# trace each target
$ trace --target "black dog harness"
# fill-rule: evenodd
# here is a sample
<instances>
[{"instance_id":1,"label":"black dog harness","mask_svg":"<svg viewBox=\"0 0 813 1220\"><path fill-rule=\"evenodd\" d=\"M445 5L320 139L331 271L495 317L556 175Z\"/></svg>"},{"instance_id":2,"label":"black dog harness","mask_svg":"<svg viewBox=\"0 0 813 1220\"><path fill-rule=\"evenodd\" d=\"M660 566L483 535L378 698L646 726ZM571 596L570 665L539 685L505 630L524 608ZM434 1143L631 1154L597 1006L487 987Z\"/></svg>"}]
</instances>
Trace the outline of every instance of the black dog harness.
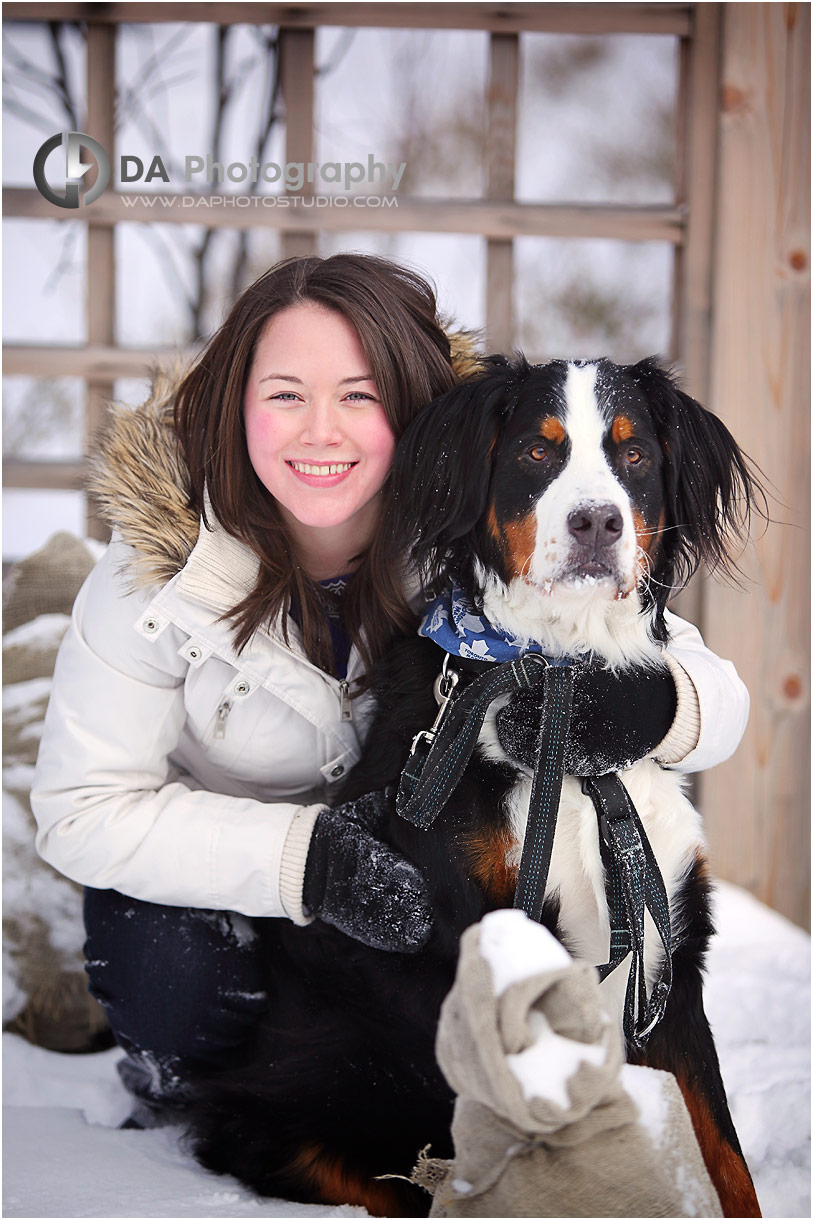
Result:
<instances>
[{"instance_id":1,"label":"black dog harness","mask_svg":"<svg viewBox=\"0 0 813 1220\"><path fill-rule=\"evenodd\" d=\"M485 670L460 694L455 693L460 675L450 667L448 653L434 689L440 705L434 725L416 736L401 778L396 801L397 813L422 830L430 827L453 793L474 750L488 708L496 698L542 685L541 723L525 835L514 904L537 922L541 921L564 772L564 748L572 716L573 679L570 665L552 665L540 654L528 653L503 664L485 663ZM618 773L582 779L582 790L590 797L596 810L611 930L609 961L597 967L601 982L631 953L631 964L625 999L623 1025L626 1039L641 1048L664 1012L672 980L672 944L668 902L663 879L639 817ZM648 909L663 946L664 959L651 993L647 996L644 966L644 912Z\"/></svg>"}]
</instances>

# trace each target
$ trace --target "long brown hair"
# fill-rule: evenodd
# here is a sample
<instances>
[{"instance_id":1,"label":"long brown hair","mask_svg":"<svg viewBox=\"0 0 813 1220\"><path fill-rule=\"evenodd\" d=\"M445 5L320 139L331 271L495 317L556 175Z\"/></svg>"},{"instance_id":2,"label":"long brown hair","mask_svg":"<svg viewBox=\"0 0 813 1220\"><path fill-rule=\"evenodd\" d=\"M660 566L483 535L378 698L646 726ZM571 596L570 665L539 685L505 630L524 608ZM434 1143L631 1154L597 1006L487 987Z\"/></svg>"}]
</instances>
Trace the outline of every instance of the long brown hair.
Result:
<instances>
[{"instance_id":1,"label":"long brown hair","mask_svg":"<svg viewBox=\"0 0 813 1220\"><path fill-rule=\"evenodd\" d=\"M285 260L267 271L239 297L226 319L180 387L175 404L175 427L191 477L190 504L205 517L204 486L214 515L227 532L245 542L260 560L256 587L225 616L233 621L235 645L239 652L260 628L269 624L289 608L293 597L300 608L304 648L308 657L327 673L335 672L332 645L320 591L298 562L295 546L275 500L256 475L248 455L243 418L244 391L256 348L268 321L281 310L309 301L338 312L353 325L367 359L396 442L419 409L458 382L451 361L449 341L439 322L434 291L419 275L387 260L368 255L346 253L327 258L307 257ZM348 583L343 600L344 623L367 668L383 654L395 632L408 629L415 623L403 592L402 558L393 546L389 480L382 490L381 512L375 534ZM283 613L280 621L287 640L287 615Z\"/></svg>"}]
</instances>

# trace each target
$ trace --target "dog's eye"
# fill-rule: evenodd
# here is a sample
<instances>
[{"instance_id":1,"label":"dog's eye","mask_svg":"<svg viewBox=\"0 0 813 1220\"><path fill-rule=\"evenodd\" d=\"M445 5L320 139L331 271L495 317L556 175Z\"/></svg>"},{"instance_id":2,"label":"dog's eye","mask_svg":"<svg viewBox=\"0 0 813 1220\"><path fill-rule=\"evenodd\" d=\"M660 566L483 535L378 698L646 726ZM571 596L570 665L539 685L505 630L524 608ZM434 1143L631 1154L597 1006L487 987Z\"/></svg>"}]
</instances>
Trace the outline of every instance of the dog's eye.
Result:
<instances>
[{"instance_id":1,"label":"dog's eye","mask_svg":"<svg viewBox=\"0 0 813 1220\"><path fill-rule=\"evenodd\" d=\"M628 464L633 465L637 465L643 460L644 456L643 452L639 447L632 446L627 449L625 453L625 459Z\"/></svg>"},{"instance_id":2,"label":"dog's eye","mask_svg":"<svg viewBox=\"0 0 813 1220\"><path fill-rule=\"evenodd\" d=\"M535 461L543 461L547 459L548 455L548 450L545 446L539 445L540 446L535 446L528 451L530 457Z\"/></svg>"}]
</instances>

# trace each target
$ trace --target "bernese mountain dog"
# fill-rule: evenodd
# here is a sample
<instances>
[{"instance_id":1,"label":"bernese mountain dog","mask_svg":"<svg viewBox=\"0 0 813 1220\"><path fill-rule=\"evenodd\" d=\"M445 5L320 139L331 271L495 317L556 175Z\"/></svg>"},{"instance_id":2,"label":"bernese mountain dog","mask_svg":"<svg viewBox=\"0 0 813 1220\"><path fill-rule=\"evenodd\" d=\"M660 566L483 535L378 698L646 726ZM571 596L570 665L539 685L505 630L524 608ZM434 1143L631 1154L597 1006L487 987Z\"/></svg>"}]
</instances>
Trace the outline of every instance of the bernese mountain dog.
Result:
<instances>
[{"instance_id":1,"label":"bernese mountain dog","mask_svg":"<svg viewBox=\"0 0 813 1220\"><path fill-rule=\"evenodd\" d=\"M667 599L700 563L729 572L736 567L732 550L763 494L749 464L720 420L682 392L655 359L621 367L606 360L530 364L495 356L480 373L422 410L401 442L392 474L394 498L419 571L437 589L451 579L473 606L507 638L540 646L553 658L590 658L616 670L655 663L668 634ZM429 886L435 917L432 935L420 953L402 954L367 948L318 920L303 928L281 919L258 921L267 957L269 1008L240 1064L203 1085L189 1131L194 1154L211 1170L230 1173L262 1195L325 1204L361 1204L373 1215L426 1215L429 1196L407 1180L422 1148L439 1157L452 1157L450 1127L454 1098L435 1061L434 1042L440 1006L453 981L461 932L489 911L514 901L532 772L504 754L490 713L471 759L446 806L427 831L398 816L393 799L382 837L420 868ZM702 996L703 961L713 931L702 827L675 774L648 756L625 769L621 777L644 826L668 896L673 937L672 984L664 1012L642 1047L629 1046L630 1060L673 1072L680 1085L725 1216L758 1216L758 1203L731 1118ZM595 810L577 777L565 775L541 921L577 956L596 965L607 960L609 928L605 881ZM372 677L377 706L362 757L340 794L343 802L378 789L396 789L415 735L432 725L437 709L433 688L445 656L432 639L415 636L398 641ZM603 983L609 1009L622 1018L626 969L616 969ZM661 944L648 937L645 977L657 977ZM461 690L474 678L463 668Z\"/></svg>"}]
</instances>

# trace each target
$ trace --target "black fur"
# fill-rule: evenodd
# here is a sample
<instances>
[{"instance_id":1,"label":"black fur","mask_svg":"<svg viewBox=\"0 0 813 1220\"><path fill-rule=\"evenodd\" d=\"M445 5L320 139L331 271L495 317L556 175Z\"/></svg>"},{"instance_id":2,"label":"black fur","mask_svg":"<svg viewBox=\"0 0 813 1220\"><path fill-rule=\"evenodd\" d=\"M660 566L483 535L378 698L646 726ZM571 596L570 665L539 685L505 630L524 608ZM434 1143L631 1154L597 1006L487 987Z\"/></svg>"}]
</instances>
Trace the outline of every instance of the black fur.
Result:
<instances>
[{"instance_id":1,"label":"black fur","mask_svg":"<svg viewBox=\"0 0 813 1220\"><path fill-rule=\"evenodd\" d=\"M658 574L671 596L671 585L685 584L701 564L732 578L737 570L731 547L748 536L751 510L768 519L766 496L749 458L744 454L722 421L680 389L674 377L655 359L649 358L627 368L628 374L645 395L665 456L665 482L670 514L667 533L663 542L662 566Z\"/></svg>"},{"instance_id":2,"label":"black fur","mask_svg":"<svg viewBox=\"0 0 813 1220\"><path fill-rule=\"evenodd\" d=\"M282 919L256 921L263 937L272 1005L239 1065L201 1084L188 1136L195 1155L208 1169L233 1174L260 1194L321 1203L360 1202L376 1213L378 1196L349 1189L342 1198L330 1197L300 1168L302 1149L323 1148L322 1162L339 1161L349 1174L371 1182L378 1174L409 1174L426 1144L434 1156L452 1156L449 1129L454 1099L434 1060L434 1040L441 1002L452 985L461 931L504 902L488 894L472 877L466 837L501 819L500 804L515 779L514 767L475 759L450 804L427 834L392 813L385 839L419 867L429 882L436 922L428 946L418 954L406 955L369 949L318 921L302 929ZM341 800L351 800L369 790L396 785L414 733L432 723L436 709L432 688L443 656L433 643L415 637L398 642L376 673L377 713L362 758L341 791ZM429 1196L405 1182L387 1181L386 1214L415 1216L428 1212ZM556 930L557 902L547 902L543 922Z\"/></svg>"},{"instance_id":3,"label":"black fur","mask_svg":"<svg viewBox=\"0 0 813 1220\"><path fill-rule=\"evenodd\" d=\"M663 1019L654 1029L644 1051L635 1053L630 1057L636 1062L671 1072L684 1084L704 1097L717 1127L731 1147L741 1156L742 1152L729 1110L713 1038L704 1009L702 993L706 952L714 929L710 909L710 884L702 864L695 862L673 903L673 915L678 943L673 958L673 981L669 1004Z\"/></svg>"}]
</instances>

